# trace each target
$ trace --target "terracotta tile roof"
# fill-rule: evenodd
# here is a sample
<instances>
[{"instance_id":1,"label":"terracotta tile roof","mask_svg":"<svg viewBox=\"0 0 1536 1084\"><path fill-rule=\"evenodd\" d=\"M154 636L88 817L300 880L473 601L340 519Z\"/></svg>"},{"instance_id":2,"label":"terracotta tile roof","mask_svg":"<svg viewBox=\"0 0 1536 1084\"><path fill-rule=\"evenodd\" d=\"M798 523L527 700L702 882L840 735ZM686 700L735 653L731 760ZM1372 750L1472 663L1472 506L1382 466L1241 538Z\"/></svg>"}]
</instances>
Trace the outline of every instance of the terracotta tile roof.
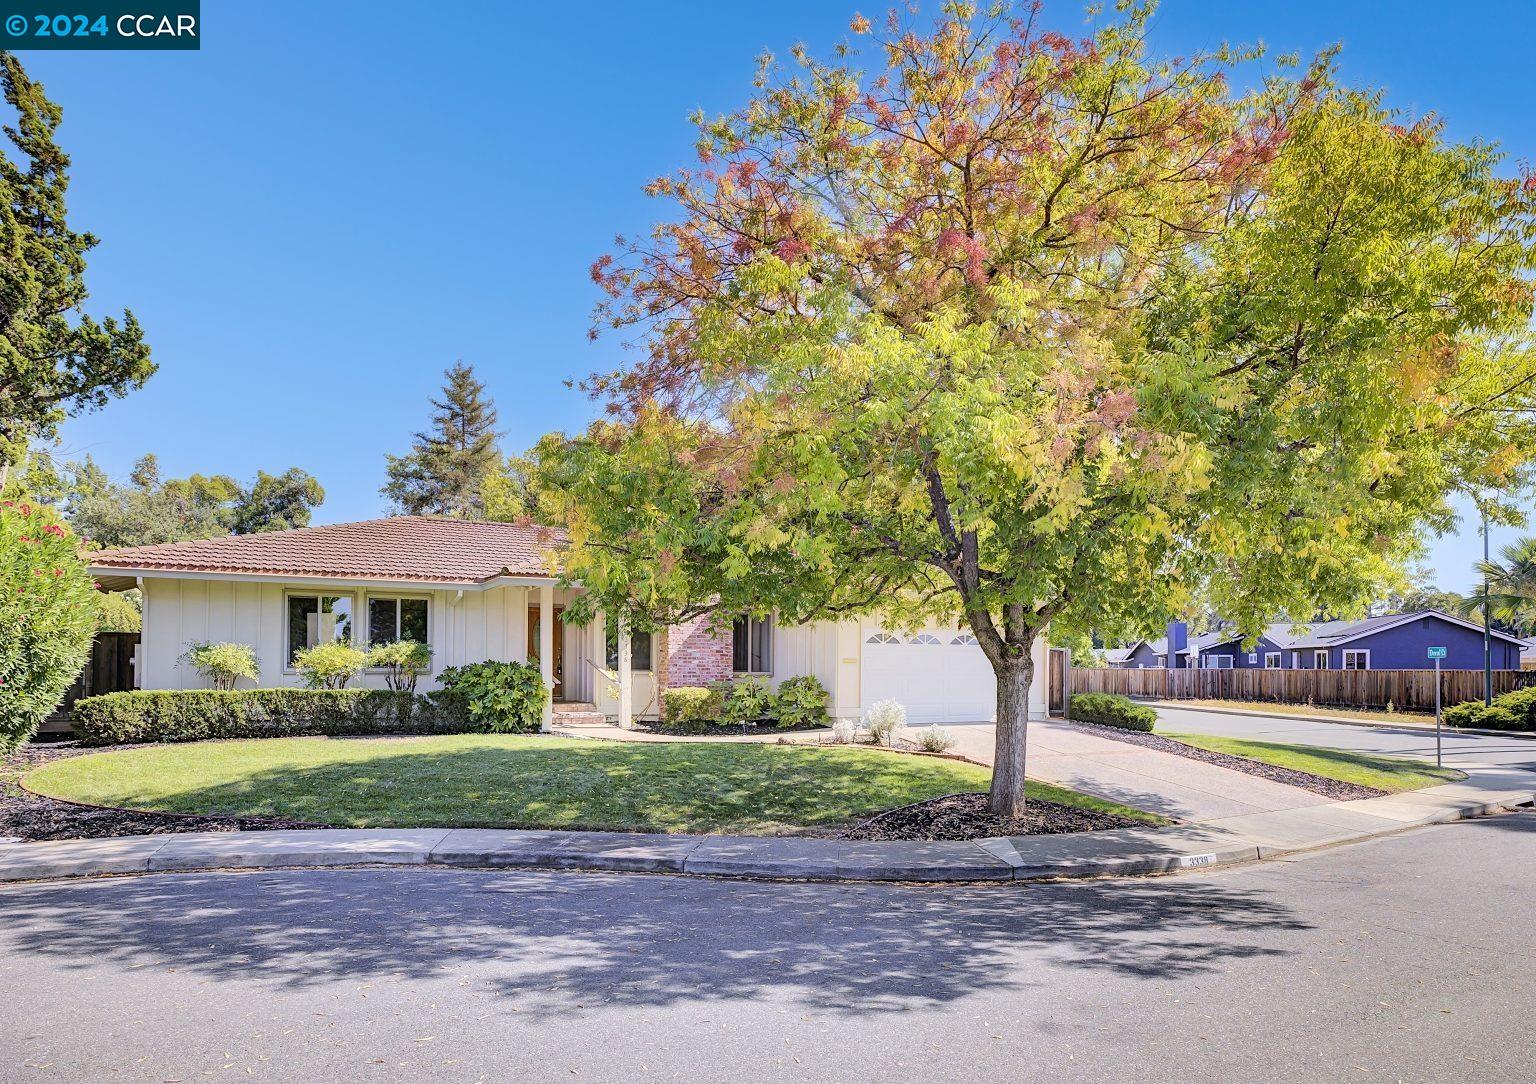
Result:
<instances>
[{"instance_id":1,"label":"terracotta tile roof","mask_svg":"<svg viewBox=\"0 0 1536 1084\"><path fill-rule=\"evenodd\" d=\"M399 516L366 521L195 541L106 550L88 555L94 570L144 570L393 580L475 584L499 575L550 576L546 555L563 547L564 532L540 526L422 516Z\"/></svg>"}]
</instances>

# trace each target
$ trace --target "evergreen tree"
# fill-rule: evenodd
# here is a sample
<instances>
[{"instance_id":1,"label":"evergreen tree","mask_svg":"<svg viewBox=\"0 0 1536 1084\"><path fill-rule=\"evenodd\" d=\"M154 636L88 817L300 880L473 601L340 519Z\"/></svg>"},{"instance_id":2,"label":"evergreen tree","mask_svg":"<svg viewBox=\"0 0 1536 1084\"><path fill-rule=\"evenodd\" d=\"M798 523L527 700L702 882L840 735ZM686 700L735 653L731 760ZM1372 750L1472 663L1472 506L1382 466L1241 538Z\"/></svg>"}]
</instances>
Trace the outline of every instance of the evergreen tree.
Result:
<instances>
[{"instance_id":1,"label":"evergreen tree","mask_svg":"<svg viewBox=\"0 0 1536 1084\"><path fill-rule=\"evenodd\" d=\"M446 371L441 399L432 400L431 430L415 433L412 451L404 456L386 455L388 481L380 492L391 501L395 509L406 514L435 514L474 519L485 514L484 485L502 467L496 432L497 412L471 367L459 361Z\"/></svg>"},{"instance_id":2,"label":"evergreen tree","mask_svg":"<svg viewBox=\"0 0 1536 1084\"><path fill-rule=\"evenodd\" d=\"M16 116L3 130L15 154L0 154L0 482L25 453L28 439L50 437L63 417L102 406L109 399L141 386L155 369L140 327L131 312L99 322L83 312L85 257L98 239L70 229L66 217L69 157L53 142L62 112L26 74L16 57L0 51L0 90Z\"/></svg>"}]
</instances>

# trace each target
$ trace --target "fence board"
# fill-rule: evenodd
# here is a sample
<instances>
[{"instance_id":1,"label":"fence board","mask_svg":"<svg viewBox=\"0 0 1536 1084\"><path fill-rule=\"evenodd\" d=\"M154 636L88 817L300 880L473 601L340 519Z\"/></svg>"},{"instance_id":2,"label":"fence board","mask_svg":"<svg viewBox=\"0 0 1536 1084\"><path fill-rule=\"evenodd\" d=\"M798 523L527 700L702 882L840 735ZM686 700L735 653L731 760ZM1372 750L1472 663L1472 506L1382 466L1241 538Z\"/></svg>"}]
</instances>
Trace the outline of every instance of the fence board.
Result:
<instances>
[{"instance_id":1,"label":"fence board","mask_svg":"<svg viewBox=\"0 0 1536 1084\"><path fill-rule=\"evenodd\" d=\"M1389 704L1397 710L1425 712L1434 710L1435 670L1372 670L1190 669L1072 668L1071 685L1073 693L1098 692L1161 699L1215 699L1385 709ZM1484 673L1480 670L1441 670L1442 702L1444 706L1482 698ZM1536 684L1536 671L1498 670L1491 675L1494 696Z\"/></svg>"}]
</instances>

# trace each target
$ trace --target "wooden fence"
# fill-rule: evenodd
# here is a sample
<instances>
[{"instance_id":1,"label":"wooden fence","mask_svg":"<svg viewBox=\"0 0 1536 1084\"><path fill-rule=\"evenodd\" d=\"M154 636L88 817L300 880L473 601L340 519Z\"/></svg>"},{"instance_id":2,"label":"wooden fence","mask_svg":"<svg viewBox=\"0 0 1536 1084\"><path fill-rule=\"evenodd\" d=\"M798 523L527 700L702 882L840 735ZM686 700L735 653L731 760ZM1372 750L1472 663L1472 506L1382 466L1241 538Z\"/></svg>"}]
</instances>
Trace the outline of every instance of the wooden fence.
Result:
<instances>
[{"instance_id":1,"label":"wooden fence","mask_svg":"<svg viewBox=\"0 0 1536 1084\"><path fill-rule=\"evenodd\" d=\"M1427 712L1434 710L1435 670L1372 670L1194 669L1071 668L1071 686L1073 693L1098 692L1162 699L1217 699L1384 709L1390 704L1397 710ZM1442 700L1444 706L1482 698L1484 675L1482 670L1447 670L1440 672ZM1536 684L1536 671L1497 670L1491 675L1494 695Z\"/></svg>"},{"instance_id":2,"label":"wooden fence","mask_svg":"<svg viewBox=\"0 0 1536 1084\"><path fill-rule=\"evenodd\" d=\"M69 730L69 715L76 700L89 696L132 689L134 685L133 676L133 661L135 650L140 641L140 632L98 632L86 664L60 705L44 724L42 730L46 732L60 732Z\"/></svg>"}]
</instances>

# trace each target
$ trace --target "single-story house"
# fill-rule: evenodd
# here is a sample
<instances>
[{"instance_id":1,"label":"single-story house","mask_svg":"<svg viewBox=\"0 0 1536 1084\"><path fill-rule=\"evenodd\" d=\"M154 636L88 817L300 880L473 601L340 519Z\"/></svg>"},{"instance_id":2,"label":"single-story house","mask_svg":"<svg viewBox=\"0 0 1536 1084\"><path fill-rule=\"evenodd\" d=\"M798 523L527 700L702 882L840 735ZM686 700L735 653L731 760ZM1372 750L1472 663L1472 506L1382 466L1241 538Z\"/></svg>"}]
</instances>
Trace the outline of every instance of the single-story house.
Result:
<instances>
[{"instance_id":1,"label":"single-story house","mask_svg":"<svg viewBox=\"0 0 1536 1084\"><path fill-rule=\"evenodd\" d=\"M1312 623L1282 622L1269 624L1252 644L1229 629L1188 637L1182 622L1171 623L1168 636L1131 645L1122 662L1111 664L1133 668L1168 667L1168 642L1175 643L1174 668L1239 669L1243 668L1376 670L1433 668L1427 649L1432 646L1445 647L1444 669L1478 670L1483 668L1483 626L1437 610L1428 609L1355 620L1337 620ZM1497 670L1519 669L1526 641L1498 630L1490 631L1491 667Z\"/></svg>"},{"instance_id":2,"label":"single-story house","mask_svg":"<svg viewBox=\"0 0 1536 1084\"><path fill-rule=\"evenodd\" d=\"M791 676L814 675L829 690L834 718L857 718L875 701L894 697L906 707L910 724L995 718L995 684L990 665L968 630L937 624L914 631L887 626L877 617L788 626L771 619L739 619L724 629L705 619L630 637L628 668L603 614L583 627L564 621L564 611L581 588L562 586L553 570L565 538L550 528L425 516L397 516L368 521L105 551L89 555L92 573L105 591L140 588L144 624L135 665L135 684L142 689L200 688L209 684L180 659L190 642L243 642L255 649L262 687L299 685L292 663L296 651L333 638L364 644L407 638L421 640L432 649L432 671L419 688L432 689L442 668L487 660L538 662L555 700L548 714L597 713L624 721L657 716L660 690L754 674L774 684ZM1046 716L1047 646L1041 637L1030 704L1032 716ZM364 672L360 685L383 688L383 673Z\"/></svg>"}]
</instances>

